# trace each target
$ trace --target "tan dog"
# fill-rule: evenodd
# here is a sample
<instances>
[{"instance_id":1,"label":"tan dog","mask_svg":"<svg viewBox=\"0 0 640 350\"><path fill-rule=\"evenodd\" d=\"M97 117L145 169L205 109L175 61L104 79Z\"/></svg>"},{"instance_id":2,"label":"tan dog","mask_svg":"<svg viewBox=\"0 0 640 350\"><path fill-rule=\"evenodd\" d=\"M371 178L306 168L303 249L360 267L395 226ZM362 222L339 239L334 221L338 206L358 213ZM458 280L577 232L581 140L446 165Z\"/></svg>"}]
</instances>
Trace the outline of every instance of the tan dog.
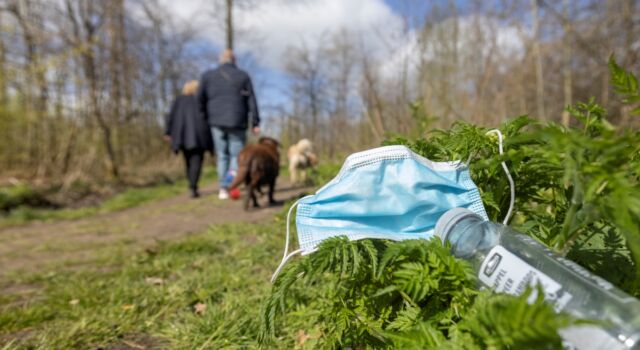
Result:
<instances>
[{"instance_id":1,"label":"tan dog","mask_svg":"<svg viewBox=\"0 0 640 350\"><path fill-rule=\"evenodd\" d=\"M307 139L301 139L298 143L289 147L287 155L288 155L289 168L292 184L303 183L306 181L306 168L315 168L318 162L317 156L312 152L313 144Z\"/></svg>"},{"instance_id":2,"label":"tan dog","mask_svg":"<svg viewBox=\"0 0 640 350\"><path fill-rule=\"evenodd\" d=\"M253 200L253 207L259 207L255 192L262 194L261 189L262 185L269 185L268 197L270 205L276 203L273 197L276 179L279 173L279 162L278 141L268 137L262 137L257 144L248 145L243 148L238 157L238 171L236 176L230 186L231 190L244 183L249 191L245 199L244 206L245 211L249 209L249 200Z\"/></svg>"}]
</instances>

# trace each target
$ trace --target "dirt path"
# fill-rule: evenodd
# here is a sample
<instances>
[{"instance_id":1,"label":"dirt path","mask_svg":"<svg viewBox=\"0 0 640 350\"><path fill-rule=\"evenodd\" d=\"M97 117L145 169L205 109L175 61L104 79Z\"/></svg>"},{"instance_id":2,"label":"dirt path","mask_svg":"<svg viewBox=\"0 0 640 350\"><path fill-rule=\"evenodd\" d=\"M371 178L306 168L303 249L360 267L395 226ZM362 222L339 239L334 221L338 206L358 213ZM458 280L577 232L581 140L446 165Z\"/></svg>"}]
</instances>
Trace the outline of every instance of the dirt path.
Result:
<instances>
[{"instance_id":1,"label":"dirt path","mask_svg":"<svg viewBox=\"0 0 640 350\"><path fill-rule=\"evenodd\" d=\"M122 211L94 216L74 221L44 222L34 223L24 226L0 229L0 277L22 271L36 271L41 268L62 265L74 265L93 260L99 255L101 247L116 245L137 247L141 250L154 244L159 240L169 240L204 231L210 225L238 222L256 223L269 220L282 209L282 205L271 207L265 207L266 198L258 199L263 207L249 212L242 211L242 201L222 201L217 198L217 192L213 185L203 188L201 199L190 199L186 194L171 198L157 201ZM306 192L310 192L308 188L292 188L286 180L282 180L275 194L276 201L284 201L296 198Z\"/></svg>"}]
</instances>

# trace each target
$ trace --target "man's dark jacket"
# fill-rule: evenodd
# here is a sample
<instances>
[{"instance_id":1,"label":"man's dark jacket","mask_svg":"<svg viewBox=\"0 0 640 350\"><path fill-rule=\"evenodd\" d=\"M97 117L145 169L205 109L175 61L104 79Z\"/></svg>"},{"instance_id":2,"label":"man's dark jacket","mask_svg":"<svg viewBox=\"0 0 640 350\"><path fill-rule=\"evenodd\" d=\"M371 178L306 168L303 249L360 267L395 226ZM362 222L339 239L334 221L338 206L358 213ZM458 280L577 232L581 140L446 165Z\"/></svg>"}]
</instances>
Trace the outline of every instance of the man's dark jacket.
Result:
<instances>
[{"instance_id":1,"label":"man's dark jacket","mask_svg":"<svg viewBox=\"0 0 640 350\"><path fill-rule=\"evenodd\" d=\"M257 105L250 77L247 73L239 69L232 63L221 64L217 69L206 71L201 78L199 90L197 95L201 110L204 114L210 126L239 129L247 129L250 120L252 128L258 126L260 121Z\"/></svg>"},{"instance_id":2,"label":"man's dark jacket","mask_svg":"<svg viewBox=\"0 0 640 350\"><path fill-rule=\"evenodd\" d=\"M173 151L200 149L213 152L213 143L210 129L203 115L200 111L198 103L194 95L180 95L175 100L167 117L166 124L165 134L171 137Z\"/></svg>"}]
</instances>

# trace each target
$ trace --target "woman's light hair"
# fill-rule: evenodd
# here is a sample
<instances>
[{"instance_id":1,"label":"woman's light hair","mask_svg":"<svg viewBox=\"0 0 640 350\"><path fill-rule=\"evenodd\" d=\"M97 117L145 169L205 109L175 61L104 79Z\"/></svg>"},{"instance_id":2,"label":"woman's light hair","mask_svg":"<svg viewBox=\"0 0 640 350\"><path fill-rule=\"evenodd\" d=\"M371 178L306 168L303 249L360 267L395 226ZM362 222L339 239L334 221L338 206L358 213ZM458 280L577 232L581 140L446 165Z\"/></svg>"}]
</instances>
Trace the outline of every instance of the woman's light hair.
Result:
<instances>
[{"instance_id":1,"label":"woman's light hair","mask_svg":"<svg viewBox=\"0 0 640 350\"><path fill-rule=\"evenodd\" d=\"M196 80L192 80L187 82L186 82L183 87L182 92L183 95L192 95L196 94L197 88L198 90L199 82Z\"/></svg>"}]
</instances>

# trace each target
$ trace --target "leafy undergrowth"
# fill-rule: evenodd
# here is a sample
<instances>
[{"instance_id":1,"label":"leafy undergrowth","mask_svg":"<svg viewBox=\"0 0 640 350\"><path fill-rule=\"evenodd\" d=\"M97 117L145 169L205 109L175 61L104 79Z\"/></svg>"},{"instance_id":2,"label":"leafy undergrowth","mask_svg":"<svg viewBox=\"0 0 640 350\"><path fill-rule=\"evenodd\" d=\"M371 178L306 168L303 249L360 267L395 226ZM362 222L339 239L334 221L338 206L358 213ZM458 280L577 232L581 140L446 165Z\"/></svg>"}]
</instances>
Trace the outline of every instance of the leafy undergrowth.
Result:
<instances>
[{"instance_id":1,"label":"leafy undergrowth","mask_svg":"<svg viewBox=\"0 0 640 350\"><path fill-rule=\"evenodd\" d=\"M566 315L557 315L540 297L532 304L527 303L530 291L519 297L493 295L476 291L476 280L468 264L454 258L438 239L395 242L367 240L351 242L344 238L335 238L324 241L318 251L284 269L265 304L261 342L267 348L281 344L292 334L300 334L299 347L307 349L323 348L440 349L553 349L562 348L558 330L576 322ZM307 319L295 319L304 315Z\"/></svg>"},{"instance_id":2,"label":"leafy undergrowth","mask_svg":"<svg viewBox=\"0 0 640 350\"><path fill-rule=\"evenodd\" d=\"M277 344L302 325L288 323L290 315L304 314L313 320L314 327L306 330L315 347L331 348L544 349L561 348L558 330L574 322L582 322L554 312L540 300L529 305L523 296L517 298L476 292L476 281L466 264L452 258L438 240L391 243L376 241L352 242L339 238L325 241L317 252L290 263L276 282L264 309L261 341L267 345ZM515 215L509 224L612 282L635 297L640 295L640 186L640 132L627 128L616 128L608 122L606 111L592 100L567 108L573 119L571 126L537 122L525 116L506 121L499 128L504 137L505 154L500 156L497 139L487 128L458 121L449 130L433 130L415 141L397 137L386 144L404 144L423 156L435 161L468 160L471 175L478 186L490 220L501 221L509 209L509 185L500 163L506 162L516 183ZM612 84L625 103L632 107L640 101L640 92L636 78L611 60L610 65ZM640 114L637 108L630 113Z\"/></svg>"},{"instance_id":3,"label":"leafy undergrowth","mask_svg":"<svg viewBox=\"0 0 640 350\"><path fill-rule=\"evenodd\" d=\"M38 206L51 205L43 198L42 194L35 190L31 187L23 183L18 183L18 184L11 186L0 187L0 211L7 211L15 207L22 205Z\"/></svg>"}]
</instances>

